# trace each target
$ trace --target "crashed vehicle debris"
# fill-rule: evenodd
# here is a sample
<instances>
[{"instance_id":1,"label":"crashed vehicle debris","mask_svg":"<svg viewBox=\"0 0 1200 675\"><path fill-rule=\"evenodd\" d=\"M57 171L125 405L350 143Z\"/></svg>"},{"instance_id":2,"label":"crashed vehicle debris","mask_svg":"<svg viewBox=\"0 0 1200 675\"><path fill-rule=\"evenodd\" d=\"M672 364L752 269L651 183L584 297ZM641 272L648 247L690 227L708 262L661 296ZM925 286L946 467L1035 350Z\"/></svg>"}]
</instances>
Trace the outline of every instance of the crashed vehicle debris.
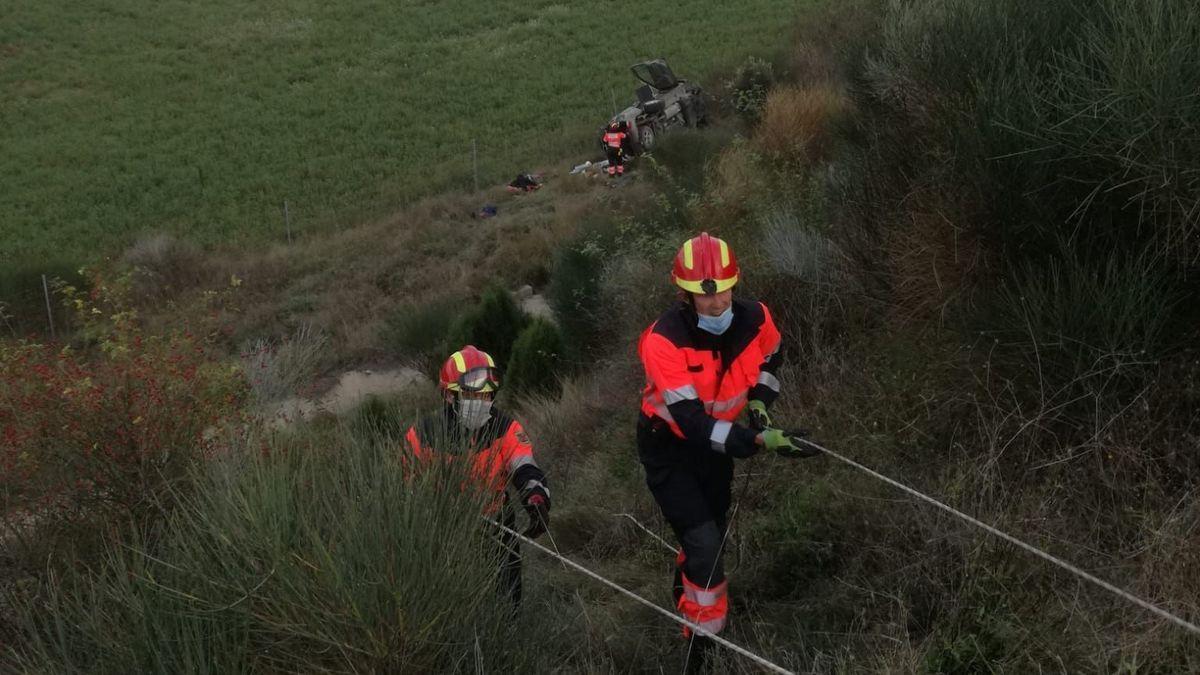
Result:
<instances>
[{"instance_id":1,"label":"crashed vehicle debris","mask_svg":"<svg viewBox=\"0 0 1200 675\"><path fill-rule=\"evenodd\" d=\"M696 84L677 78L665 60L660 58L639 63L631 67L633 74L643 83L636 91L636 102L613 116L609 121L608 125L625 123L629 137L628 153L637 155L652 149L659 135L677 127L693 128L706 122L706 106L701 88Z\"/></svg>"}]
</instances>

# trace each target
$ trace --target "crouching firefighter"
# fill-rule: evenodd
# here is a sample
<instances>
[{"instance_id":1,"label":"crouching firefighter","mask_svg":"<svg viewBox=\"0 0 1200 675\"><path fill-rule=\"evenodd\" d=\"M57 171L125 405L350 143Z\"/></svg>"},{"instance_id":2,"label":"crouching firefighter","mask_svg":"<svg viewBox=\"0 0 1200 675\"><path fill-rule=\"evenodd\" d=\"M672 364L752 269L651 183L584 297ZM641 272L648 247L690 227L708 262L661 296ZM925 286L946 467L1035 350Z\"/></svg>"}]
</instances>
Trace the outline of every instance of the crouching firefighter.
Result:
<instances>
[{"instance_id":1,"label":"crouching firefighter","mask_svg":"<svg viewBox=\"0 0 1200 675\"><path fill-rule=\"evenodd\" d=\"M440 369L439 386L443 394L443 405L440 412L426 416L407 431L406 438L417 464L433 460L443 453L466 452L471 458L470 474L480 488L491 493L485 515L492 517L510 529L516 530L516 518L506 485L511 485L529 516L529 525L524 535L533 539L545 532L549 522L550 500L546 477L534 460L531 443L520 423L492 405L500 383L499 374L492 356L469 344L451 355ZM521 558L518 539L507 532L498 531L498 540L503 549L500 582L516 607L521 598Z\"/></svg>"},{"instance_id":2,"label":"crouching firefighter","mask_svg":"<svg viewBox=\"0 0 1200 675\"><path fill-rule=\"evenodd\" d=\"M803 431L785 432L773 427L768 412L779 393L778 370L781 336L764 304L734 298L732 290L739 280L739 266L727 242L704 233L684 243L675 258L672 278L681 298L642 333L637 349L647 377L637 431L638 451L649 489L682 546L677 558L673 591L681 615L714 635L726 626L728 608L727 585L722 558L731 494L734 458L746 458L765 448L791 458L818 454L800 441ZM698 635L693 645L702 649L710 646L710 639ZM749 412L748 427L736 421L744 408Z\"/></svg>"},{"instance_id":3,"label":"crouching firefighter","mask_svg":"<svg viewBox=\"0 0 1200 675\"><path fill-rule=\"evenodd\" d=\"M610 123L602 138L608 162L607 171L609 176L623 175L628 135L628 125L625 121L619 122L614 121Z\"/></svg>"}]
</instances>

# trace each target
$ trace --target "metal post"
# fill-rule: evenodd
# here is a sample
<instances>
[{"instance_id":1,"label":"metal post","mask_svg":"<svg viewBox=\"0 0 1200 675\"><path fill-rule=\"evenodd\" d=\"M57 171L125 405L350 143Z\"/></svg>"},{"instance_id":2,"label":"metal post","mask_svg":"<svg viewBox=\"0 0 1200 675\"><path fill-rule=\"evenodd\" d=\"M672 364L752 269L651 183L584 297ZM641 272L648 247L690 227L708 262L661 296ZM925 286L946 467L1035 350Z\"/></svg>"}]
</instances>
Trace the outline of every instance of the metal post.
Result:
<instances>
[{"instance_id":1,"label":"metal post","mask_svg":"<svg viewBox=\"0 0 1200 675\"><path fill-rule=\"evenodd\" d=\"M474 188L475 193L479 191L479 179L477 155L477 143L476 139L472 139L472 162L473 166Z\"/></svg>"},{"instance_id":2,"label":"metal post","mask_svg":"<svg viewBox=\"0 0 1200 675\"><path fill-rule=\"evenodd\" d=\"M42 280L45 300L50 333L52 339L55 339L55 328L50 298L50 294L48 288L48 284L46 274L41 275Z\"/></svg>"},{"instance_id":3,"label":"metal post","mask_svg":"<svg viewBox=\"0 0 1200 675\"><path fill-rule=\"evenodd\" d=\"M290 214L287 200L284 200L283 205L283 213L285 220L285 226L288 244L292 244L292 234L290 228Z\"/></svg>"},{"instance_id":4,"label":"metal post","mask_svg":"<svg viewBox=\"0 0 1200 675\"><path fill-rule=\"evenodd\" d=\"M615 94L615 89L610 87L610 96L612 108L612 115L614 116L618 113Z\"/></svg>"}]
</instances>

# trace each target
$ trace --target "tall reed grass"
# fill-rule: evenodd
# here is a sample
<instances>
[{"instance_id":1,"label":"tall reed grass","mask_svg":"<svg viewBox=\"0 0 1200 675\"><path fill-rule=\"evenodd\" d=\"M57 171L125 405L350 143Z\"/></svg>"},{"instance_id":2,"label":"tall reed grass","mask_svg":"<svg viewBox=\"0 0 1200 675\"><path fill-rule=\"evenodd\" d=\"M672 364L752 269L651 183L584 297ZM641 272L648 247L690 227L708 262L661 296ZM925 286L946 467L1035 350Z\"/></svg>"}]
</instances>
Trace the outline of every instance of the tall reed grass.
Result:
<instances>
[{"instance_id":1,"label":"tall reed grass","mask_svg":"<svg viewBox=\"0 0 1200 675\"><path fill-rule=\"evenodd\" d=\"M499 545L481 518L490 497L467 488L465 461L416 466L395 437L365 443L360 435L338 427L255 444L200 469L196 488L163 524L112 546L94 568L72 570L45 587L43 596L22 606L23 644L5 655L10 667L31 672L380 672L419 673L475 670L477 660L500 673L531 669L536 654L511 647L517 638L513 607L497 588Z\"/></svg>"}]
</instances>

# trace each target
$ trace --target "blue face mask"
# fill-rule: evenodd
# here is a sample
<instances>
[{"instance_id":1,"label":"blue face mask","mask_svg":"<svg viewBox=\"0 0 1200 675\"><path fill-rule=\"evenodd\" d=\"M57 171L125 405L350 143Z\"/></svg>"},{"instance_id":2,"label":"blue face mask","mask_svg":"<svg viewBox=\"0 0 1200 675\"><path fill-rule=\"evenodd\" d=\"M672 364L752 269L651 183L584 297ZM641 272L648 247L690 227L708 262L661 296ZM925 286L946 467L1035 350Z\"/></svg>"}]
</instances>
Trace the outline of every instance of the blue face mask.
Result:
<instances>
[{"instance_id":1,"label":"blue face mask","mask_svg":"<svg viewBox=\"0 0 1200 675\"><path fill-rule=\"evenodd\" d=\"M720 315L715 317L698 314L698 328L715 335L721 335L728 330L732 322L733 316L732 306L730 306Z\"/></svg>"}]
</instances>

